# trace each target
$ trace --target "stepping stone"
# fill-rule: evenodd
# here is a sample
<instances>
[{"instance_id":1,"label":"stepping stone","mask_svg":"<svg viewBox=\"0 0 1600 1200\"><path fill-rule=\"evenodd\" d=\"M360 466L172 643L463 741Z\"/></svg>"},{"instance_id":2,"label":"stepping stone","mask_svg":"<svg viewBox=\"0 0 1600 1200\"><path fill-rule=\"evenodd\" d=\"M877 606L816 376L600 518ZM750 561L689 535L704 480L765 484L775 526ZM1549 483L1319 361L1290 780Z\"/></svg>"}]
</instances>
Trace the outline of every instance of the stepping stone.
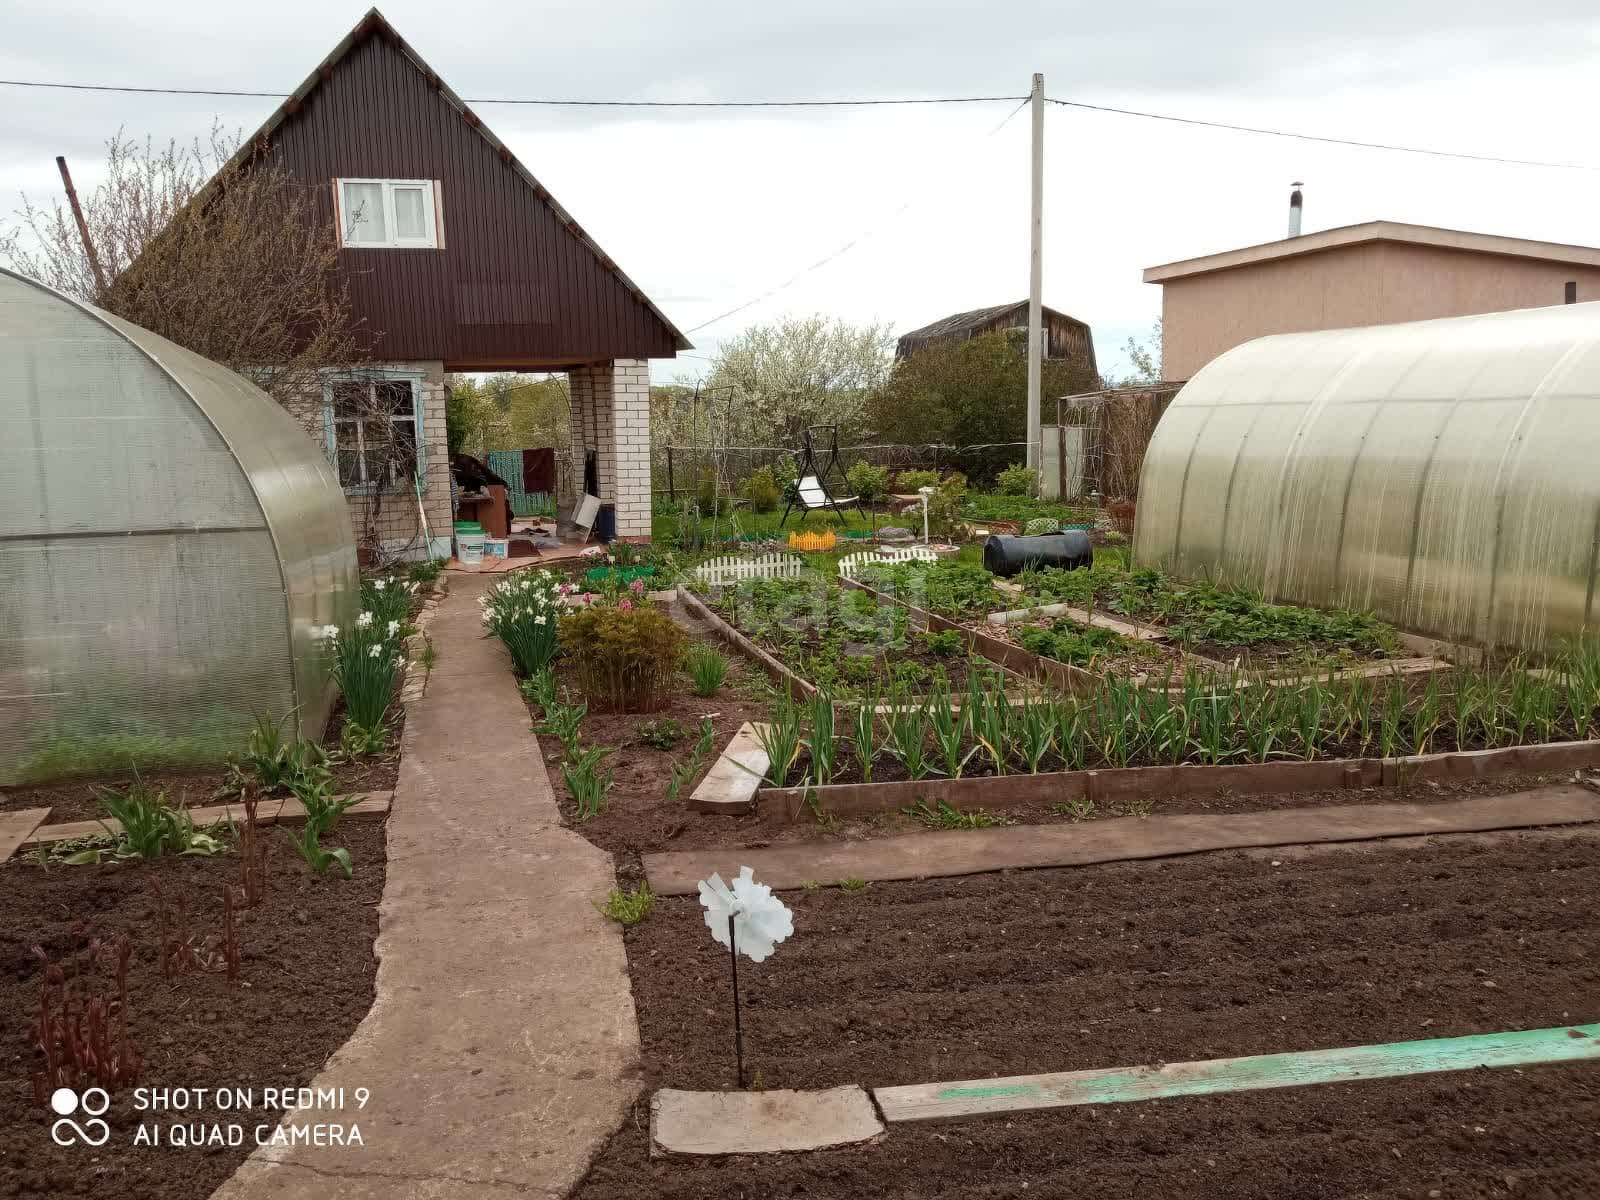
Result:
<instances>
[{"instance_id":1,"label":"stepping stone","mask_svg":"<svg viewBox=\"0 0 1600 1200\"><path fill-rule=\"evenodd\" d=\"M885 1131L864 1088L852 1085L817 1091L780 1090L740 1092L702 1092L662 1089L651 1100L651 1155L657 1157L667 1154L718 1155L807 1151L868 1141Z\"/></svg>"},{"instance_id":2,"label":"stepping stone","mask_svg":"<svg viewBox=\"0 0 1600 1200\"><path fill-rule=\"evenodd\" d=\"M51 811L49 807L0 812L0 861L4 861L28 838Z\"/></svg>"},{"instance_id":3,"label":"stepping stone","mask_svg":"<svg viewBox=\"0 0 1600 1200\"><path fill-rule=\"evenodd\" d=\"M745 721L718 760L689 797L689 807L695 811L745 814L754 810L757 790L761 785L770 765L769 757L760 742L755 725Z\"/></svg>"}]
</instances>

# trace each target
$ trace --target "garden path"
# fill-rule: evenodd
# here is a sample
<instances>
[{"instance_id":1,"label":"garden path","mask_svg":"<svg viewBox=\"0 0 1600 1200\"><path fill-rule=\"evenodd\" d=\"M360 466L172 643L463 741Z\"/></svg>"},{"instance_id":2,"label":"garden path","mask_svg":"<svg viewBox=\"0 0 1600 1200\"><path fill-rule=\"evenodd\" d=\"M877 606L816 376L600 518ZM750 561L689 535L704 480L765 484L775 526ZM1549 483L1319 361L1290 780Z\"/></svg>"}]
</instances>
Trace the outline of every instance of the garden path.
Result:
<instances>
[{"instance_id":1,"label":"garden path","mask_svg":"<svg viewBox=\"0 0 1600 1200\"><path fill-rule=\"evenodd\" d=\"M792 889L813 881L828 884L843 880L887 881L945 877L1015 869L1078 866L1225 850L1365 841L1375 839L1520 829L1600 822L1600 797L1580 786L1554 786L1518 793L1425 804L1379 804L1287 809L1231 814L1107 818L1087 822L914 833L866 839L793 842L748 849L718 847L643 855L643 864L650 887L659 896L690 895L713 870L730 879L748 865L760 880L776 889Z\"/></svg>"},{"instance_id":2,"label":"garden path","mask_svg":"<svg viewBox=\"0 0 1600 1200\"><path fill-rule=\"evenodd\" d=\"M561 825L556 802L503 648L482 633L477 602L493 578L456 576L430 630L439 656L425 695L407 713L402 768L388 824L388 876L381 908L376 1003L353 1036L312 1083L316 1088L345 1088L344 1111L291 1115L290 1123L358 1121L364 1146L258 1149L213 1200L266 1200L337 1192L343 1200L500 1196L561 1197L576 1184L641 1092L638 1033L621 933L593 907L616 883L610 856ZM371 1100L359 1114L350 1098L357 1087L370 1088Z\"/></svg>"}]
</instances>

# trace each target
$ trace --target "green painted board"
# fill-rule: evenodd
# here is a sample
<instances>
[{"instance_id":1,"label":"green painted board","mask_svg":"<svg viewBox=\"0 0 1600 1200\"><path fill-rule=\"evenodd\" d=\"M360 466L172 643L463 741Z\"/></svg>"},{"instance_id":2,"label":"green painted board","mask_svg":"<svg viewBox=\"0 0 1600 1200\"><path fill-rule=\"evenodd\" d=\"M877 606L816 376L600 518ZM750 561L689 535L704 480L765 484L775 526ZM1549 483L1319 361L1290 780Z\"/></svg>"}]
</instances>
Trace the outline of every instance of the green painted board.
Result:
<instances>
[{"instance_id":1,"label":"green painted board","mask_svg":"<svg viewBox=\"0 0 1600 1200\"><path fill-rule=\"evenodd\" d=\"M1472 1069L1600 1059L1600 1024L1192 1062L881 1088L873 1091L886 1122L961 1120L1026 1110L1355 1081Z\"/></svg>"}]
</instances>

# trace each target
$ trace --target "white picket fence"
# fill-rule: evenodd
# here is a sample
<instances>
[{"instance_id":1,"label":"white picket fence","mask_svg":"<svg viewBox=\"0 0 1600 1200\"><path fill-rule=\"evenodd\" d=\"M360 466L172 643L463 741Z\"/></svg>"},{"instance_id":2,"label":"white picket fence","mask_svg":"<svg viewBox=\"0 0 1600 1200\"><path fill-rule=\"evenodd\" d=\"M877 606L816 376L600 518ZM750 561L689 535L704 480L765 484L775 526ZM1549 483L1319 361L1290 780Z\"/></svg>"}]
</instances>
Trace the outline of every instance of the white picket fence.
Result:
<instances>
[{"instance_id":1,"label":"white picket fence","mask_svg":"<svg viewBox=\"0 0 1600 1200\"><path fill-rule=\"evenodd\" d=\"M928 547L919 545L858 552L844 557L838 562L839 577L853 579L862 567L870 565L892 565L913 562L935 562L939 556Z\"/></svg>"},{"instance_id":2,"label":"white picket fence","mask_svg":"<svg viewBox=\"0 0 1600 1200\"><path fill-rule=\"evenodd\" d=\"M707 585L724 586L746 580L759 579L798 578L805 571L804 561L795 555L773 552L754 557L722 556L709 560L695 568L694 574Z\"/></svg>"}]
</instances>

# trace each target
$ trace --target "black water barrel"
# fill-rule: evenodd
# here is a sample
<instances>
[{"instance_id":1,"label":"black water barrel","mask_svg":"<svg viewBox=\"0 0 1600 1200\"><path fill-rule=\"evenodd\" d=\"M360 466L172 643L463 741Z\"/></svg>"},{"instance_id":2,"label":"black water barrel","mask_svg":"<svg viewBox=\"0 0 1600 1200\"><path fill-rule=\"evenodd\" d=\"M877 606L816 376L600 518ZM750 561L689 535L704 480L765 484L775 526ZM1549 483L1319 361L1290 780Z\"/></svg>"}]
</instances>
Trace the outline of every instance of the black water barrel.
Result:
<instances>
[{"instance_id":1,"label":"black water barrel","mask_svg":"<svg viewBox=\"0 0 1600 1200\"><path fill-rule=\"evenodd\" d=\"M1013 536L991 535L983 545L983 566L997 576L1010 577L1029 567L1073 569L1091 567L1093 562L1093 546L1088 534L1081 530L1068 530L1060 533L1031 536Z\"/></svg>"}]
</instances>

